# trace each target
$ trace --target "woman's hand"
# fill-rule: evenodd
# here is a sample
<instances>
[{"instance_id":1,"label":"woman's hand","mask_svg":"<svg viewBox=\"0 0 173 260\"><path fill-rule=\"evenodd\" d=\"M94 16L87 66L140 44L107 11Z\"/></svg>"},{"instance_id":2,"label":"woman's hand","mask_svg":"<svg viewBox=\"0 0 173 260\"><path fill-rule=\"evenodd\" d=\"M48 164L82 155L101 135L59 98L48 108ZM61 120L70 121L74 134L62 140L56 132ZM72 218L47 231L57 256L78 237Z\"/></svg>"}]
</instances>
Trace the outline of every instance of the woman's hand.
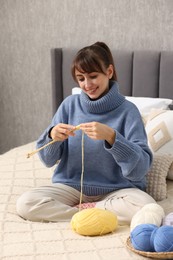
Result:
<instances>
[{"instance_id":1,"label":"woman's hand","mask_svg":"<svg viewBox=\"0 0 173 260\"><path fill-rule=\"evenodd\" d=\"M50 137L54 140L59 141L63 141L67 139L68 139L69 136L75 136L74 129L75 131L75 126L74 126L67 124L60 123L53 127L50 133Z\"/></svg>"},{"instance_id":2,"label":"woman's hand","mask_svg":"<svg viewBox=\"0 0 173 260\"><path fill-rule=\"evenodd\" d=\"M80 129L84 131L86 135L92 139L97 140L105 140L112 146L115 141L116 134L115 133L114 129L104 124L102 124L98 122L90 122L88 123L84 123L80 124Z\"/></svg>"}]
</instances>

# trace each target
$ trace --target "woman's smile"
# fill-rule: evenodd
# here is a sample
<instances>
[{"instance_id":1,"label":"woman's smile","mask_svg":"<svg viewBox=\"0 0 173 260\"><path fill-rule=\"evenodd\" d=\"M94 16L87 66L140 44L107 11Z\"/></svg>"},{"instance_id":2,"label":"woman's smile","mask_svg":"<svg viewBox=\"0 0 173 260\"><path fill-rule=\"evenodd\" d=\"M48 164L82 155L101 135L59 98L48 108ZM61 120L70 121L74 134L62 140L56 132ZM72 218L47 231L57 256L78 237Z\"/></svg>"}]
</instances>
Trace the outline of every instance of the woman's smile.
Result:
<instances>
[{"instance_id":1,"label":"woman's smile","mask_svg":"<svg viewBox=\"0 0 173 260\"><path fill-rule=\"evenodd\" d=\"M81 89L92 99L97 99L101 97L106 93L108 92L109 88L109 79L110 77L108 72L106 70L105 74L97 72L85 73L79 72L81 71L76 70L75 73L77 81Z\"/></svg>"},{"instance_id":2,"label":"woman's smile","mask_svg":"<svg viewBox=\"0 0 173 260\"><path fill-rule=\"evenodd\" d=\"M97 87L90 89L84 91L89 95L92 95L96 93L99 88L100 87Z\"/></svg>"}]
</instances>

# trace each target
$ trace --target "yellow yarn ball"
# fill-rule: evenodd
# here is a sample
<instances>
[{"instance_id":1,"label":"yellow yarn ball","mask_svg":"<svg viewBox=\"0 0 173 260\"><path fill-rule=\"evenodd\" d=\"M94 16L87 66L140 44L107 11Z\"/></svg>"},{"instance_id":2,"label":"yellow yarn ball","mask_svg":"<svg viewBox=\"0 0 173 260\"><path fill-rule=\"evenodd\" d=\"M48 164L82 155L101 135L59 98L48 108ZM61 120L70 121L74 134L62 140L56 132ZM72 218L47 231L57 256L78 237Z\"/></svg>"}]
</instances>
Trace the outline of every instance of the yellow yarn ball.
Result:
<instances>
[{"instance_id":1,"label":"yellow yarn ball","mask_svg":"<svg viewBox=\"0 0 173 260\"><path fill-rule=\"evenodd\" d=\"M72 229L77 233L81 235L89 236L93 236L102 235L112 232L117 229L118 223L117 216L110 211L96 208L91 208L89 209L85 209L77 213L72 217L71 224Z\"/></svg>"}]
</instances>

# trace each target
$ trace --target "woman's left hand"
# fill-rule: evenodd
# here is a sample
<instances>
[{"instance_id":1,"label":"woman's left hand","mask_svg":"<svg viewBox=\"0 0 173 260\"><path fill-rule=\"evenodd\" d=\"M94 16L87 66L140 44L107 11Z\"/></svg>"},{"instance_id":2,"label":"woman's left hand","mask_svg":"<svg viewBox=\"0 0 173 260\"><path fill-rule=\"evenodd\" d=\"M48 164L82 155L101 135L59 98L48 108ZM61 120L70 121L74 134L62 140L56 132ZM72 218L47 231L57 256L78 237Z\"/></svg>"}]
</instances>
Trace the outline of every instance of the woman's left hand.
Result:
<instances>
[{"instance_id":1,"label":"woman's left hand","mask_svg":"<svg viewBox=\"0 0 173 260\"><path fill-rule=\"evenodd\" d=\"M115 141L115 139L116 135L115 130L108 126L104 124L97 122L87 122L89 123L84 123L80 124L80 128L86 135L92 139L97 140L105 140L112 146Z\"/></svg>"}]
</instances>

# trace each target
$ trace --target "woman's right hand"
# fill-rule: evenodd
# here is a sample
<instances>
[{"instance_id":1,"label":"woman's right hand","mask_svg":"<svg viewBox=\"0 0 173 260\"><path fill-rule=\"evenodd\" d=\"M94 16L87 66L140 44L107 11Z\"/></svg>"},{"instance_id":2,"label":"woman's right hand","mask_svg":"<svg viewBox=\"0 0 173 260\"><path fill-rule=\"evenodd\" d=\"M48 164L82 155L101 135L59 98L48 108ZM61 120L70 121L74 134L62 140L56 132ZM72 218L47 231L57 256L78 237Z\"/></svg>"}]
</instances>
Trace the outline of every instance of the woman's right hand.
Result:
<instances>
[{"instance_id":1,"label":"woman's right hand","mask_svg":"<svg viewBox=\"0 0 173 260\"><path fill-rule=\"evenodd\" d=\"M68 139L69 136L75 136L74 129L75 131L75 126L67 124L60 123L53 127L50 133L50 136L53 140L58 141L63 141L67 139Z\"/></svg>"}]
</instances>

